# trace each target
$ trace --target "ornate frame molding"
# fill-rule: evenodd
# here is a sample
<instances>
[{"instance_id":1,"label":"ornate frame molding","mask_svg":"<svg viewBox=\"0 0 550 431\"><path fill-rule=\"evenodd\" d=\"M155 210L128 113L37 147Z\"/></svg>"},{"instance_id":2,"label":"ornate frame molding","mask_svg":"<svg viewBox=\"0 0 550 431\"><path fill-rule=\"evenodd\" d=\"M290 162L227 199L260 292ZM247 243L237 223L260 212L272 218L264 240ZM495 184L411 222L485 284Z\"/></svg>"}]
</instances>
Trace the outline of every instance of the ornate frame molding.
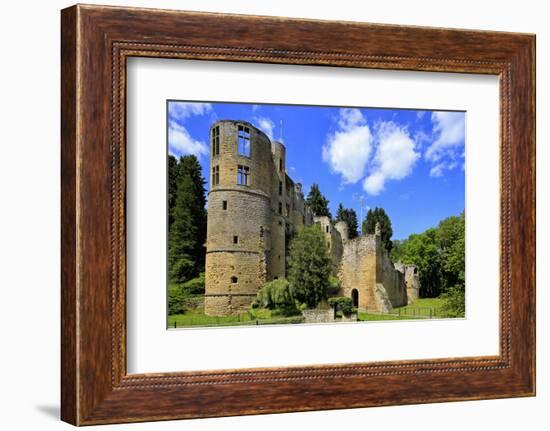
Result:
<instances>
[{"instance_id":1,"label":"ornate frame molding","mask_svg":"<svg viewBox=\"0 0 550 431\"><path fill-rule=\"evenodd\" d=\"M534 35L286 19L77 5L62 12L62 419L75 425L370 406L533 395L535 383L535 248ZM126 59L132 56L410 70L492 74L500 76L501 134L501 206L500 355L493 357L475 357L279 368L127 375L125 307L126 289L125 243L126 143L125 135ZM337 399L326 386L347 379ZM246 393L262 390L264 400L252 399ZM260 25L271 32L254 32L249 28ZM336 30L340 36L338 42L326 36ZM307 390L307 400L300 395Z\"/></svg>"}]
</instances>

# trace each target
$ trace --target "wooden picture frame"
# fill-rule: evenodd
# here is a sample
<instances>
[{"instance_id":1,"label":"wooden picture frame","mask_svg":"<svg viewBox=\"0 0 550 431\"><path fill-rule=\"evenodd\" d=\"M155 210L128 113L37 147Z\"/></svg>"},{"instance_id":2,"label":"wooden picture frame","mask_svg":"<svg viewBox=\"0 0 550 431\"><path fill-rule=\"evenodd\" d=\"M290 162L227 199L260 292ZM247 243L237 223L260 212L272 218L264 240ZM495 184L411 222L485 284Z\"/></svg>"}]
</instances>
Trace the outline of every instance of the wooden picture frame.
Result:
<instances>
[{"instance_id":1,"label":"wooden picture frame","mask_svg":"<svg viewBox=\"0 0 550 431\"><path fill-rule=\"evenodd\" d=\"M62 200L62 232L61 419L72 424L82 425L406 404L535 395L535 35L264 17L79 5L62 10L61 42ZM501 183L500 209L500 355L494 356L256 369L128 375L126 371L125 282L125 155L125 63L129 56L350 67L401 70L454 72L498 75L500 79Z\"/></svg>"}]
</instances>

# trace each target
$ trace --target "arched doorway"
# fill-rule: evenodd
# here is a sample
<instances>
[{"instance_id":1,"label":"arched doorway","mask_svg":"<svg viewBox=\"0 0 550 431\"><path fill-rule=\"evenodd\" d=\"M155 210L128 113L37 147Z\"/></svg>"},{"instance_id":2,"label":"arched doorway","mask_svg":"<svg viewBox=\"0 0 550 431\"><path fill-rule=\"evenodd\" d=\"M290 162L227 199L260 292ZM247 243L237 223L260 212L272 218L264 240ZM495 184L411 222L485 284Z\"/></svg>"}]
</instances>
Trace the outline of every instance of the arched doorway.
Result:
<instances>
[{"instance_id":1,"label":"arched doorway","mask_svg":"<svg viewBox=\"0 0 550 431\"><path fill-rule=\"evenodd\" d=\"M359 303L359 294L357 289L352 289L351 294L352 301L353 307L357 308Z\"/></svg>"}]
</instances>

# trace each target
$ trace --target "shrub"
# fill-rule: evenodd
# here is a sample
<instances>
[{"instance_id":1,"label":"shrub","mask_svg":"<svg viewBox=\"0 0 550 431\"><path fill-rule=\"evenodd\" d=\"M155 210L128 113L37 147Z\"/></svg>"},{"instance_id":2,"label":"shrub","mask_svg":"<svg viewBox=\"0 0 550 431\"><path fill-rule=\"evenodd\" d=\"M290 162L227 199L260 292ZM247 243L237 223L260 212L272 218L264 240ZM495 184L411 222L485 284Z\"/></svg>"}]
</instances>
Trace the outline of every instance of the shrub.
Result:
<instances>
[{"instance_id":1,"label":"shrub","mask_svg":"<svg viewBox=\"0 0 550 431\"><path fill-rule=\"evenodd\" d=\"M185 293L181 285L175 284L169 285L168 296L168 315L180 314L184 314L186 312L186 308L184 304L184 301L187 295Z\"/></svg>"},{"instance_id":2,"label":"shrub","mask_svg":"<svg viewBox=\"0 0 550 431\"><path fill-rule=\"evenodd\" d=\"M329 283L327 289L327 297L332 297L337 296L340 291L340 280L336 277L331 275L330 277L329 275Z\"/></svg>"},{"instance_id":3,"label":"shrub","mask_svg":"<svg viewBox=\"0 0 550 431\"><path fill-rule=\"evenodd\" d=\"M465 317L465 293L464 286L456 285L451 288L445 293L441 295L441 299L443 300L443 304L441 308L442 314L446 317Z\"/></svg>"},{"instance_id":4,"label":"shrub","mask_svg":"<svg viewBox=\"0 0 550 431\"><path fill-rule=\"evenodd\" d=\"M264 308L277 311L281 314L286 316L298 313L296 301L294 297L294 293L289 282L284 279L277 279L264 284L264 285L258 292L256 299L252 305L253 308Z\"/></svg>"},{"instance_id":5,"label":"shrub","mask_svg":"<svg viewBox=\"0 0 550 431\"><path fill-rule=\"evenodd\" d=\"M337 297L328 298L328 302L330 306L334 307L336 312L341 311L345 315L349 315L357 310L353 307L352 299L347 297L339 296Z\"/></svg>"},{"instance_id":6,"label":"shrub","mask_svg":"<svg viewBox=\"0 0 550 431\"><path fill-rule=\"evenodd\" d=\"M195 295L198 294L204 294L205 290L205 274L203 271L199 276L188 281L182 284L183 290L189 294Z\"/></svg>"}]
</instances>

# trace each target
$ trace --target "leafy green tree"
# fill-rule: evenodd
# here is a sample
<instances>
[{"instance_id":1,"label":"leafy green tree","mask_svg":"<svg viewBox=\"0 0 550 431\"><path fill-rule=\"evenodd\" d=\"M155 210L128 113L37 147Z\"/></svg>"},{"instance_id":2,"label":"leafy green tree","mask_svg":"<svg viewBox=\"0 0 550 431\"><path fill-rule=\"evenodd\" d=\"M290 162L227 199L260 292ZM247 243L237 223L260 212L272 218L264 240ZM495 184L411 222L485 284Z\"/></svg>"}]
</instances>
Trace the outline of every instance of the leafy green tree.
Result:
<instances>
[{"instance_id":1,"label":"leafy green tree","mask_svg":"<svg viewBox=\"0 0 550 431\"><path fill-rule=\"evenodd\" d=\"M336 218L336 222L343 221L347 223L348 229L349 239L353 239L358 237L358 224L357 215L354 209L342 207L344 206L340 202L337 212Z\"/></svg>"},{"instance_id":2,"label":"leafy green tree","mask_svg":"<svg viewBox=\"0 0 550 431\"><path fill-rule=\"evenodd\" d=\"M391 239L393 233L391 221L389 217L383 208L376 207L374 210L370 209L368 210L367 215L362 225L362 230L363 234L374 234L376 225L378 223L380 224L381 234L381 240L388 252L392 252L391 251L393 245Z\"/></svg>"},{"instance_id":3,"label":"leafy green tree","mask_svg":"<svg viewBox=\"0 0 550 431\"><path fill-rule=\"evenodd\" d=\"M446 314L450 316L459 316L464 315L465 269L465 220L464 212L458 216L451 216L441 221L436 228L431 228L420 234L414 234L404 241L394 241L394 246L391 253L392 260L417 265L420 273L420 295L424 297L434 297L442 295L445 302Z\"/></svg>"},{"instance_id":4,"label":"leafy green tree","mask_svg":"<svg viewBox=\"0 0 550 431\"><path fill-rule=\"evenodd\" d=\"M333 218L328 207L329 201L321 192L319 188L318 184L312 184L311 188L307 197L306 201L315 216L328 216L329 218Z\"/></svg>"},{"instance_id":5,"label":"leafy green tree","mask_svg":"<svg viewBox=\"0 0 550 431\"><path fill-rule=\"evenodd\" d=\"M463 213L459 216L452 216L447 218L440 222L438 229L439 244L441 251L443 263L443 280L444 288L448 289L457 285L464 285L465 281L465 218Z\"/></svg>"},{"instance_id":6,"label":"leafy green tree","mask_svg":"<svg viewBox=\"0 0 550 431\"><path fill-rule=\"evenodd\" d=\"M407 240L392 240L392 248L390 253L390 257L393 262L399 262L403 260L402 255L403 257L403 250L404 244Z\"/></svg>"},{"instance_id":7,"label":"leafy green tree","mask_svg":"<svg viewBox=\"0 0 550 431\"><path fill-rule=\"evenodd\" d=\"M329 257L327 244L319 224L315 224L304 228L298 232L292 241L290 248L288 278L294 291L295 298L301 303L305 303L307 307L312 308L318 305L320 301L327 298L327 290L330 284L331 263Z\"/></svg>"},{"instance_id":8,"label":"leafy green tree","mask_svg":"<svg viewBox=\"0 0 550 431\"><path fill-rule=\"evenodd\" d=\"M410 236L407 241L403 243L402 258L403 263L416 265L419 269L420 287L420 296L425 297L436 297L440 295L442 291L442 261L437 241L437 228L431 228L421 234L414 234Z\"/></svg>"},{"instance_id":9,"label":"leafy green tree","mask_svg":"<svg viewBox=\"0 0 550 431\"><path fill-rule=\"evenodd\" d=\"M177 175L175 199L171 213L173 218L172 224L169 228L168 251L169 282L183 282L197 276L204 268L205 253L204 246L206 237L205 182L202 176L201 167L195 155L188 155L180 158L177 168Z\"/></svg>"}]
</instances>

